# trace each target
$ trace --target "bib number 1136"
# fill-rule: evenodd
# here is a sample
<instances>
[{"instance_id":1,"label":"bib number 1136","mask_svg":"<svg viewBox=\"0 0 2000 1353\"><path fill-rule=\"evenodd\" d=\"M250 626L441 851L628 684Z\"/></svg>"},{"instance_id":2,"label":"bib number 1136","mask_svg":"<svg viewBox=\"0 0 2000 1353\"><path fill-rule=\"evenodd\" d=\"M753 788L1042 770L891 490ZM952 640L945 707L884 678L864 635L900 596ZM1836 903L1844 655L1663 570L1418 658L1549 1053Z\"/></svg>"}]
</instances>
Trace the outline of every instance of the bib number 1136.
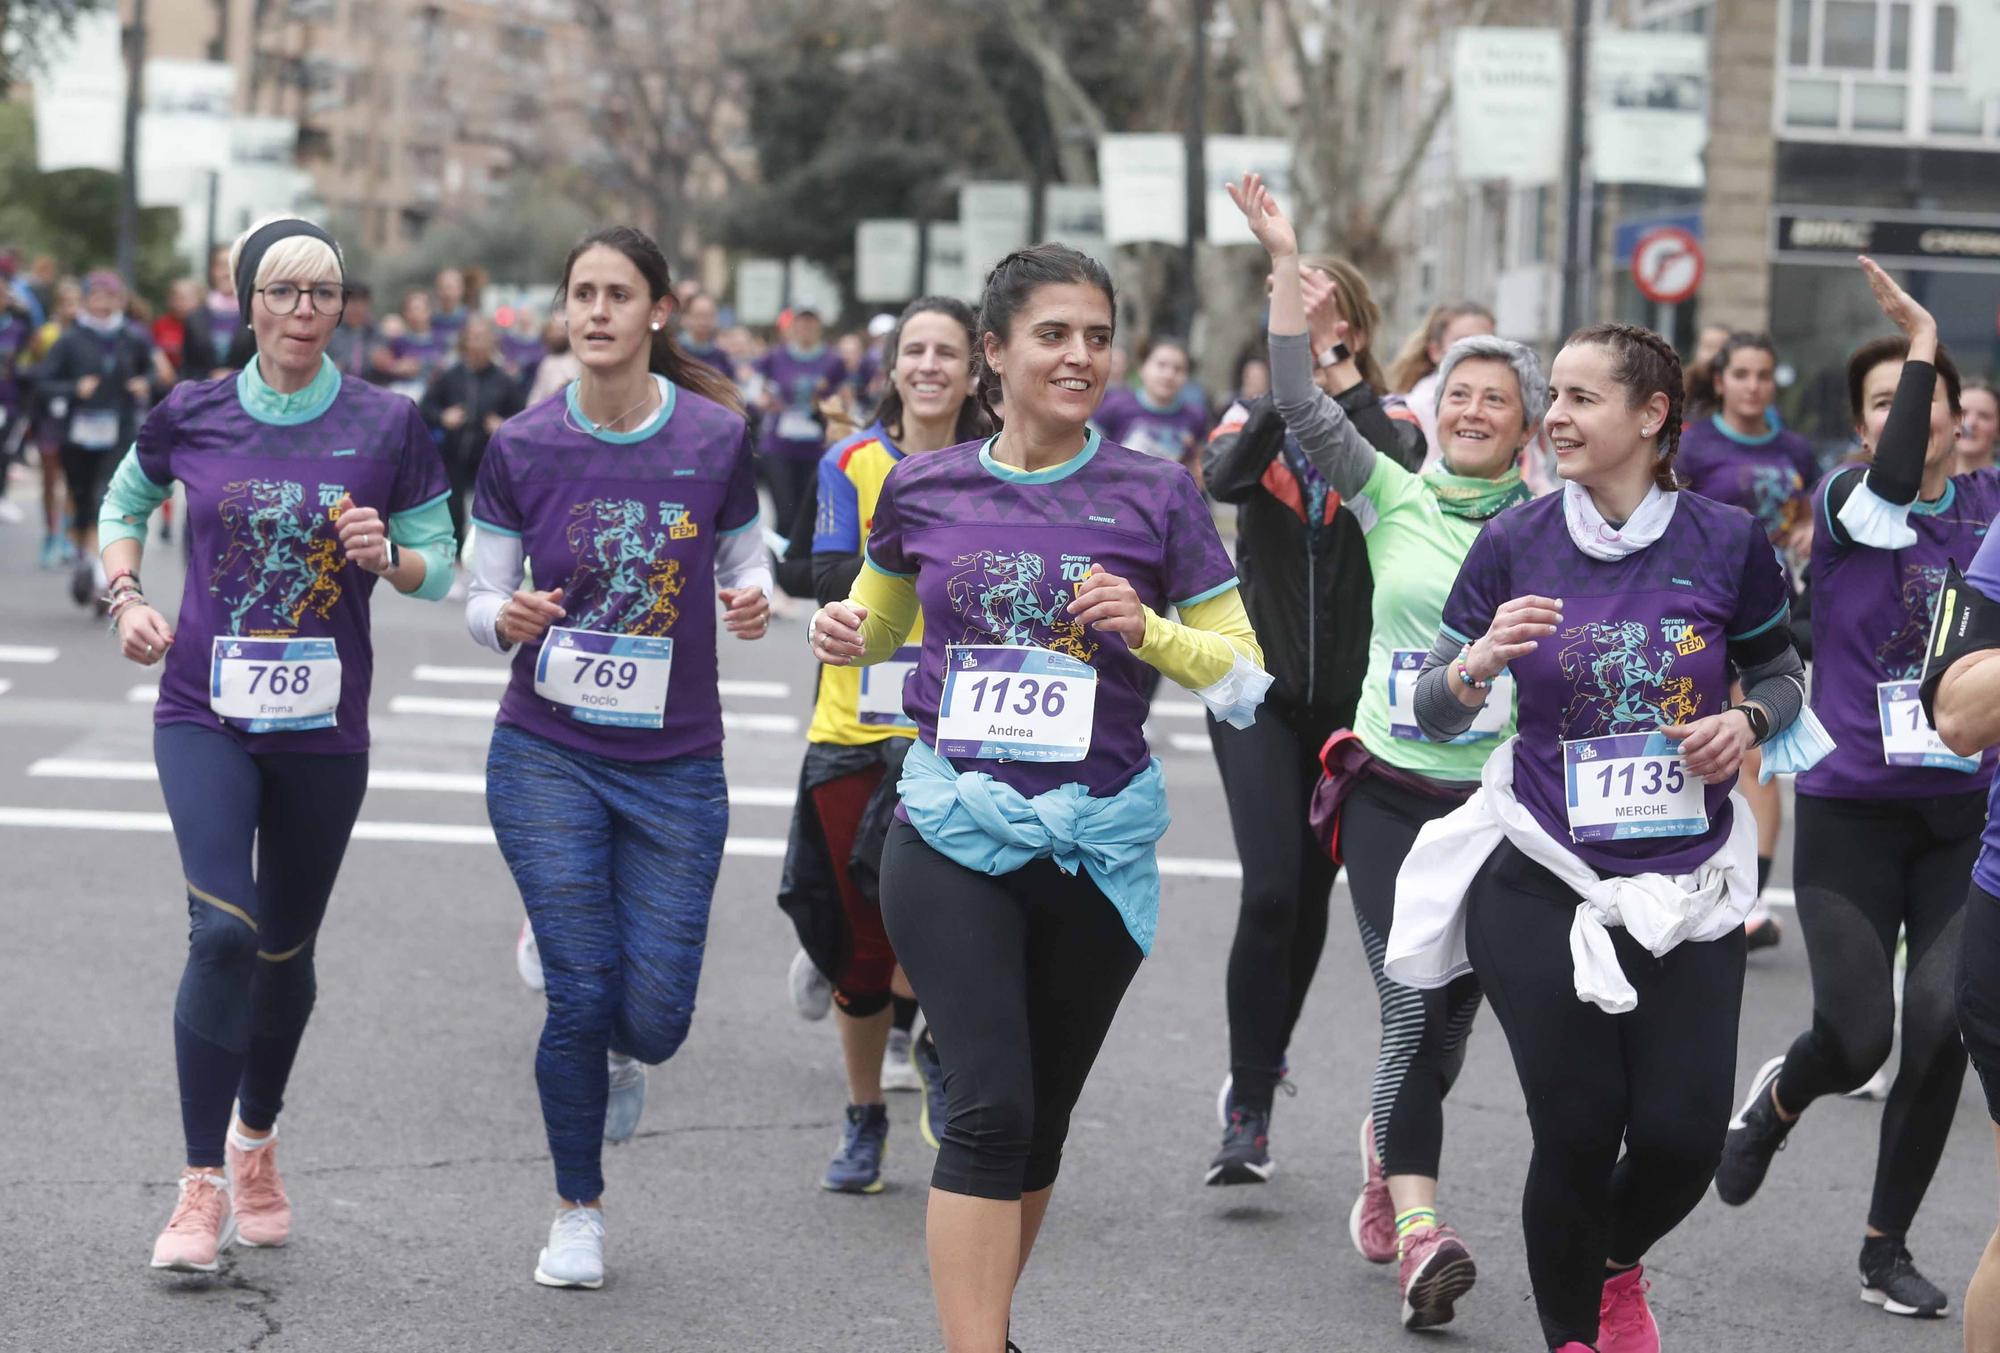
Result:
<instances>
[{"instance_id":1,"label":"bib number 1136","mask_svg":"<svg viewBox=\"0 0 2000 1353\"><path fill-rule=\"evenodd\" d=\"M1082 761L1089 751L1098 679L1095 669L1078 660L1046 649L987 645L949 646L936 735L938 751L946 757L1054 762Z\"/></svg>"}]
</instances>

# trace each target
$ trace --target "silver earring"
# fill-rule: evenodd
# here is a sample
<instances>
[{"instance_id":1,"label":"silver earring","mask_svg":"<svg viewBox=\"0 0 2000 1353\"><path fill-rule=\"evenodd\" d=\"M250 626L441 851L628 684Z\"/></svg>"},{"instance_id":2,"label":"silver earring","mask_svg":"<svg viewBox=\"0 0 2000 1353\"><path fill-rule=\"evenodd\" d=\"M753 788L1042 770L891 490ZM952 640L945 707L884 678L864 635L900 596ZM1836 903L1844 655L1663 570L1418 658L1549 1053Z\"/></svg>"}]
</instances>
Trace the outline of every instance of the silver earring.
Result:
<instances>
[{"instance_id":1,"label":"silver earring","mask_svg":"<svg viewBox=\"0 0 2000 1353\"><path fill-rule=\"evenodd\" d=\"M656 332L660 330L663 326L658 322L653 322L650 326L652 330Z\"/></svg>"}]
</instances>

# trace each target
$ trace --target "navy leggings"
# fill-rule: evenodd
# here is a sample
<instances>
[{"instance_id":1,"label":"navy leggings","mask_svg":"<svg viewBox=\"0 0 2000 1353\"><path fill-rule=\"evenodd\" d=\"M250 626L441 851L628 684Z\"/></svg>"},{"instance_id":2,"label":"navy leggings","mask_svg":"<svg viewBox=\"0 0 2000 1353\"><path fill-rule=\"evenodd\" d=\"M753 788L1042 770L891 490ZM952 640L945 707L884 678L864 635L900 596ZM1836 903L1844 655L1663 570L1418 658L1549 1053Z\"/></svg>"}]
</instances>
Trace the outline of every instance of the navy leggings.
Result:
<instances>
[{"instance_id":1,"label":"navy leggings","mask_svg":"<svg viewBox=\"0 0 2000 1353\"><path fill-rule=\"evenodd\" d=\"M669 1059L685 1039L692 1019L712 899L728 823L727 791L721 757L685 757L656 762L620 761L575 751L514 727L496 727L487 762L487 805L498 843L520 889L544 967L548 1012L536 1059L536 1075L558 1189L563 1199L589 1203L602 1193L601 1151L608 1090L606 1053L611 1050L653 1065Z\"/></svg>"},{"instance_id":2,"label":"navy leggings","mask_svg":"<svg viewBox=\"0 0 2000 1353\"><path fill-rule=\"evenodd\" d=\"M155 729L155 762L182 862L189 908L189 951L175 1006L174 1033L188 1165L220 1168L233 1099L246 1126L263 1131L273 1125L315 998L314 942L366 790L368 755L255 754L229 734L195 724L174 723Z\"/></svg>"}]
</instances>

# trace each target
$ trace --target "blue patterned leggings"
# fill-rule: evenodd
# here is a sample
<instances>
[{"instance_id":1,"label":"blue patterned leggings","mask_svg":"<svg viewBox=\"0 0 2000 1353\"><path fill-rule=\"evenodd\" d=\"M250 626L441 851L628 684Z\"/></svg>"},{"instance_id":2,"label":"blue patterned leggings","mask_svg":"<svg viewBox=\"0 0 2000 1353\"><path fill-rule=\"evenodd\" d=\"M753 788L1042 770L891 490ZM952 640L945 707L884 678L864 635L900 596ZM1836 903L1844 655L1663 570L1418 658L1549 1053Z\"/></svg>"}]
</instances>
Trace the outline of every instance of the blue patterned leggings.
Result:
<instances>
[{"instance_id":1,"label":"blue patterned leggings","mask_svg":"<svg viewBox=\"0 0 2000 1353\"><path fill-rule=\"evenodd\" d=\"M560 1195L572 1201L591 1201L602 1193L601 1150L607 1095L607 1049L656 1065L673 1056L689 1030L703 957L707 924L728 822L728 799L721 758L682 758L653 763L620 761L571 750L519 729L500 726L491 740L487 768L487 804L496 838L523 897L544 966L548 1012L536 1059L536 1076Z\"/></svg>"}]
</instances>

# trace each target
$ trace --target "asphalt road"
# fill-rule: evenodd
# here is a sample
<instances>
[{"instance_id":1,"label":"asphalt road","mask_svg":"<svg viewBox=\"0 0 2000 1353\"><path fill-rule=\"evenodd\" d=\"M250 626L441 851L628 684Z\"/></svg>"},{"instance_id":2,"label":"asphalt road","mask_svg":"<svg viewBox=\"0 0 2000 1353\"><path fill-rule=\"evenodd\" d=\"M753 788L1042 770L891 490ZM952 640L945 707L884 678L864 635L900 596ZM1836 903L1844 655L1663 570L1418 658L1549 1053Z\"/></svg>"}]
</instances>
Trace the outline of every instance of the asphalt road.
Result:
<instances>
[{"instance_id":1,"label":"asphalt road","mask_svg":"<svg viewBox=\"0 0 2000 1353\"><path fill-rule=\"evenodd\" d=\"M171 1205L180 1147L169 1019L184 950L185 896L150 763L150 673L127 664L54 576L35 569L36 529L0 525L0 1019L7 1050L0 1058L0 1348L30 1350L808 1350L847 1353L937 1348L920 1233L930 1155L917 1133L914 1096L893 1096L887 1191L870 1198L824 1195L815 1184L836 1138L844 1098L833 1026L801 1022L784 997L793 939L773 900L813 679L796 619L756 646L724 642L733 818L693 1034L674 1062L656 1071L640 1137L607 1158L610 1281L600 1293L550 1292L529 1279L555 1201L531 1074L540 1000L516 979L511 952L521 904L487 831L479 780L502 663L465 638L457 607L380 598L373 787L320 941L320 998L282 1123L283 1160L298 1219L288 1248L238 1251L213 1281L154 1274L145 1260ZM1193 1350L1540 1349L1516 1222L1528 1147L1518 1088L1497 1027L1482 1015L1465 1075L1448 1105L1443 1211L1473 1247L1483 1276L1452 1327L1424 1337L1400 1331L1394 1271L1365 1264L1344 1229L1359 1170L1354 1144L1376 1042L1375 1002L1343 894L1291 1060L1299 1095L1279 1102L1273 1144L1282 1169L1270 1186L1219 1190L1200 1183L1217 1138L1212 1101L1226 1058L1222 976L1235 914L1234 851L1198 708L1170 688L1153 721L1175 808L1159 945L1130 992L1080 1106L1051 1220L1017 1301L1014 1335L1029 1353ZM1650 1258L1654 1308L1674 1350L1956 1350L1958 1321L1896 1322L1859 1303L1854 1273L1880 1108L1846 1100L1816 1107L1748 1211L1707 1203ZM1995 1166L1984 1114L1969 1079L1956 1132L1911 1243L1921 1266L1957 1298L1995 1219ZM1752 961L1738 1082L1803 1026L1810 1010L1803 948L1792 938ZM149 587L171 597L179 541L149 552Z\"/></svg>"}]
</instances>

